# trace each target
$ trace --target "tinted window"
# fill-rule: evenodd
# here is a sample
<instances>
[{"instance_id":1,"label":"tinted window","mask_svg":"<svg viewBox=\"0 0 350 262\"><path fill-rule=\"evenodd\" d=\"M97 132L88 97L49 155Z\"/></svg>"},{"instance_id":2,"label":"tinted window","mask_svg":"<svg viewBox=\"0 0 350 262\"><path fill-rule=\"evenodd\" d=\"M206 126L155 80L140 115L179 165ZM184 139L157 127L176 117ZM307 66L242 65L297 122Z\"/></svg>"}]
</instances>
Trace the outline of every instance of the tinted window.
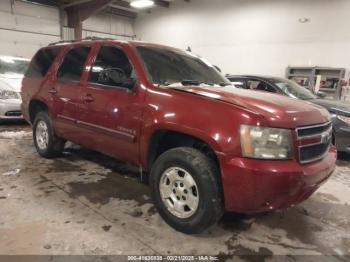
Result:
<instances>
[{"instance_id":1,"label":"tinted window","mask_svg":"<svg viewBox=\"0 0 350 262\"><path fill-rule=\"evenodd\" d=\"M271 81L276 85L286 94L294 98L300 98L298 99L308 100L315 99L316 97L312 92L292 81L287 79L272 79L269 81Z\"/></svg>"},{"instance_id":2,"label":"tinted window","mask_svg":"<svg viewBox=\"0 0 350 262\"><path fill-rule=\"evenodd\" d=\"M61 64L57 73L57 79L67 81L80 81L81 76L84 69L85 62L89 53L90 47L78 47L70 50L66 55L62 64Z\"/></svg>"},{"instance_id":3,"label":"tinted window","mask_svg":"<svg viewBox=\"0 0 350 262\"><path fill-rule=\"evenodd\" d=\"M197 56L192 53L173 49L167 49L148 47L141 47L140 45L137 49L153 83L168 86L172 85L179 86L185 81L189 80L193 82L195 81L201 84L214 85L228 85L231 83L219 73L215 67L205 60Z\"/></svg>"},{"instance_id":4,"label":"tinted window","mask_svg":"<svg viewBox=\"0 0 350 262\"><path fill-rule=\"evenodd\" d=\"M28 69L26 73L26 77L44 77L47 73L50 67L58 54L60 50L59 48L51 48L49 49L39 50L32 60Z\"/></svg>"},{"instance_id":5,"label":"tinted window","mask_svg":"<svg viewBox=\"0 0 350 262\"><path fill-rule=\"evenodd\" d=\"M246 83L248 84L248 89L264 91L276 93L278 91L266 83L260 80L250 80Z\"/></svg>"},{"instance_id":6,"label":"tinted window","mask_svg":"<svg viewBox=\"0 0 350 262\"><path fill-rule=\"evenodd\" d=\"M235 87L245 89L247 89L246 82L244 79L239 79L229 78L229 79Z\"/></svg>"},{"instance_id":7,"label":"tinted window","mask_svg":"<svg viewBox=\"0 0 350 262\"><path fill-rule=\"evenodd\" d=\"M89 80L90 83L103 84L103 85L116 86L115 82L110 74L118 74L118 78L122 79L129 78L135 78L133 68L129 61L127 56L121 49L114 47L102 47L99 51L95 61L91 68Z\"/></svg>"},{"instance_id":8,"label":"tinted window","mask_svg":"<svg viewBox=\"0 0 350 262\"><path fill-rule=\"evenodd\" d=\"M23 75L26 70L27 70L29 63L30 62L26 59L14 57L6 56L0 56L0 73L2 76L3 74L5 78L8 74L10 78L11 77L10 75L14 75L20 74L18 75Z\"/></svg>"}]
</instances>

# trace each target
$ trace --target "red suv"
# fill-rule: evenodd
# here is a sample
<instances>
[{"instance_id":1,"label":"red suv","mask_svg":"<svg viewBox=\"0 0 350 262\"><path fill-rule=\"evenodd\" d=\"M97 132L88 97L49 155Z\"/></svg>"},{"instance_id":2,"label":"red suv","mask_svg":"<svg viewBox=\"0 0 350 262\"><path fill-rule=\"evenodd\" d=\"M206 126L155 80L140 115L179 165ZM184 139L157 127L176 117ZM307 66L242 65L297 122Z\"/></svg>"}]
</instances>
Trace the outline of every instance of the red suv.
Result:
<instances>
[{"instance_id":1,"label":"red suv","mask_svg":"<svg viewBox=\"0 0 350 262\"><path fill-rule=\"evenodd\" d=\"M179 231L191 234L200 232L216 222L222 215L224 210L247 213L259 212L291 206L308 198L334 171L336 159L336 150L331 144L331 126L329 113L324 108L278 95L231 88L229 81L218 72L213 65L192 53L164 46L139 42L127 42L108 40L85 40L78 42L53 44L38 51L32 61L23 81L22 92L23 101L22 108L25 119L32 124L35 146L41 156L51 158L60 155L67 140L133 164L150 173L150 184L155 204L164 220Z\"/></svg>"}]
</instances>

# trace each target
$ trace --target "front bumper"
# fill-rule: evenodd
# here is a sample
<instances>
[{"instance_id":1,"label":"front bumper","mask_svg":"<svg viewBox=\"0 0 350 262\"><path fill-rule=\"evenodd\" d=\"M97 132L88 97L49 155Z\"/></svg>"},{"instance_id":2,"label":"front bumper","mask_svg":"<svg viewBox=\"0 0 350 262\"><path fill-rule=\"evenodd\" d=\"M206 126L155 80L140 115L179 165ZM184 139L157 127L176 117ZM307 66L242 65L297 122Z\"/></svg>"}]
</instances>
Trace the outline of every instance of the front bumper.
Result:
<instances>
[{"instance_id":1,"label":"front bumper","mask_svg":"<svg viewBox=\"0 0 350 262\"><path fill-rule=\"evenodd\" d=\"M350 125L349 125L342 121L338 119L337 119L333 121L333 127L335 138L337 150L340 152L345 152L350 153Z\"/></svg>"},{"instance_id":2,"label":"front bumper","mask_svg":"<svg viewBox=\"0 0 350 262\"><path fill-rule=\"evenodd\" d=\"M222 181L224 190L225 206L227 211L250 213L264 212L270 210L288 207L299 203L310 197L330 176L334 172L337 156L336 149L332 146L329 150L329 154L323 159L313 163L302 165L293 160L287 161L280 161L258 160L243 158L226 159L223 157L220 159L222 172Z\"/></svg>"},{"instance_id":3,"label":"front bumper","mask_svg":"<svg viewBox=\"0 0 350 262\"><path fill-rule=\"evenodd\" d=\"M17 99L9 99L7 100L0 100L0 120L16 120L23 119L23 117L21 111L21 100Z\"/></svg>"}]
</instances>

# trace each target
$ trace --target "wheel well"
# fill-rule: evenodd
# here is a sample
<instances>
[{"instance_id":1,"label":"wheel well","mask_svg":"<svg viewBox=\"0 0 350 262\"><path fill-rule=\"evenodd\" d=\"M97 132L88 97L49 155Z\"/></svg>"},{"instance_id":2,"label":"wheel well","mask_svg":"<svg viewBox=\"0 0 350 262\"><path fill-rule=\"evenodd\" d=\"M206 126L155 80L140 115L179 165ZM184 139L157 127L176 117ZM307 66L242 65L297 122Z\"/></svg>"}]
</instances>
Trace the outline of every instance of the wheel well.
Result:
<instances>
[{"instance_id":1,"label":"wheel well","mask_svg":"<svg viewBox=\"0 0 350 262\"><path fill-rule=\"evenodd\" d=\"M33 124L37 113L41 112L42 111L48 111L48 108L46 104L42 102L37 100L34 100L30 102L29 109L30 122Z\"/></svg>"},{"instance_id":2,"label":"wheel well","mask_svg":"<svg viewBox=\"0 0 350 262\"><path fill-rule=\"evenodd\" d=\"M148 165L148 169L150 169L157 158L164 152L173 148L180 147L191 147L196 149L200 151L206 155L214 161L218 168L220 167L218 159L214 150L205 142L195 137L185 134L173 131L165 130L160 130L154 133L152 137L149 144L147 161Z\"/></svg>"}]
</instances>

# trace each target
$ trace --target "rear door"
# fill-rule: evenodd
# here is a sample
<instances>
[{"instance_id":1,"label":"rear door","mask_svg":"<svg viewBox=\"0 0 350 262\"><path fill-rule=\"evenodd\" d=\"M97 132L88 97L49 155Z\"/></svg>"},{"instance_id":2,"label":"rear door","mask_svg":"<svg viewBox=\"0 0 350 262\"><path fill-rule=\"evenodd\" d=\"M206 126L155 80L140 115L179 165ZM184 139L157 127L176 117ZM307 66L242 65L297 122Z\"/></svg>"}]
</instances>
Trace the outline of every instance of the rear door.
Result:
<instances>
[{"instance_id":1,"label":"rear door","mask_svg":"<svg viewBox=\"0 0 350 262\"><path fill-rule=\"evenodd\" d=\"M33 58L26 72L22 82L22 88L21 92L22 100L22 105L21 105L24 118L29 122L35 119L30 119L29 112L29 104L32 98L43 88L44 92L41 96L47 97L47 92L46 88L47 86L51 87L53 81L52 76L52 72L51 67L53 68L55 63L54 61L58 58L61 51L63 47L57 46L49 46L51 47L44 48L38 51ZM50 100L48 102L50 107L51 108Z\"/></svg>"},{"instance_id":2,"label":"rear door","mask_svg":"<svg viewBox=\"0 0 350 262\"><path fill-rule=\"evenodd\" d=\"M84 71L85 65L91 50L91 46L73 46L67 50L62 60L57 69L55 79L52 85L48 90L51 95L53 103L52 118L53 116L55 129L58 135L76 143L79 143L79 129L76 124L78 119L78 106L82 103L81 96L81 91L82 87L81 80Z\"/></svg>"},{"instance_id":3,"label":"rear door","mask_svg":"<svg viewBox=\"0 0 350 262\"><path fill-rule=\"evenodd\" d=\"M122 47L116 43L108 45L101 45L97 53L96 58L92 61L87 79L82 92L83 103L81 107L79 125L85 129L80 133L83 140L82 144L88 147L115 157L122 160L136 164L138 163L138 140L141 131L142 115L142 109L144 93L136 83L133 89L127 88L108 79L104 72L108 72L112 71L118 74L124 75L126 79L137 79L136 74L132 63L127 54Z\"/></svg>"}]
</instances>

